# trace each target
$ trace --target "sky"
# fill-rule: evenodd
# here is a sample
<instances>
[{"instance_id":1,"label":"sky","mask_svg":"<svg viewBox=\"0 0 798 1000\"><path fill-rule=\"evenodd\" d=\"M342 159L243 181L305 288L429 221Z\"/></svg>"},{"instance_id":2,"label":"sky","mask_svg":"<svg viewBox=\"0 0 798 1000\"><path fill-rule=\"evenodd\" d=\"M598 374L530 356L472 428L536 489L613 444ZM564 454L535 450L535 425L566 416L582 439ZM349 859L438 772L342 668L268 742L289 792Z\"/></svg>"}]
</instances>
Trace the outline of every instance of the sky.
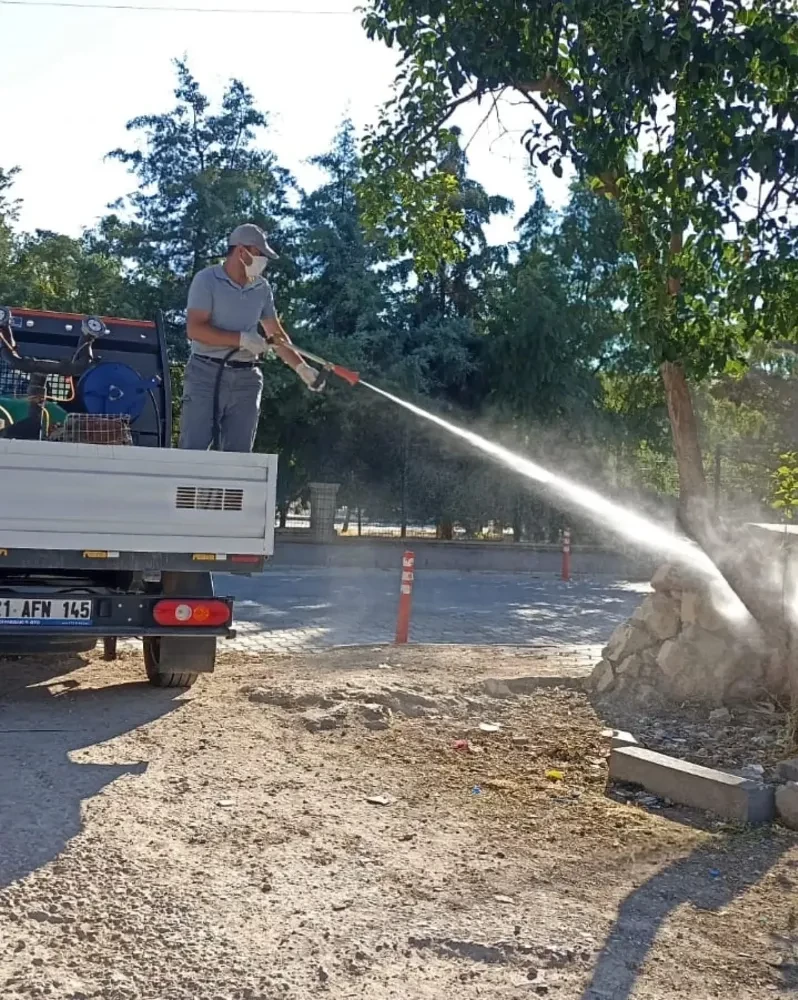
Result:
<instances>
[{"instance_id":1,"label":"sky","mask_svg":"<svg viewBox=\"0 0 798 1000\"><path fill-rule=\"evenodd\" d=\"M0 167L22 169L14 190L24 201L19 225L26 230L41 228L75 235L98 220L110 202L136 186L122 165L104 159L109 150L136 142L124 127L134 116L170 110L174 103L174 59L185 57L206 94L216 100L231 77L238 77L251 89L258 105L271 119L265 142L306 189L317 185L321 176L306 160L327 148L341 120L348 115L359 129L376 120L379 106L389 97L397 53L368 39L350 0L106 0L110 4L128 4L142 9L104 9L98 0L75 0L76 6L52 6L33 0L0 1ZM492 243L512 240L514 221L530 204L530 184L520 137L528 121L528 110L504 104L501 129L495 121L479 128L486 109L466 109L456 119L470 145L471 174L491 192L511 198L516 204L515 218L496 221L488 232ZM566 185L547 174L539 177L549 202L560 208L566 196ZM257 8L270 13L233 13L240 7ZM180 11L153 10L158 6L183 7Z\"/></svg>"}]
</instances>

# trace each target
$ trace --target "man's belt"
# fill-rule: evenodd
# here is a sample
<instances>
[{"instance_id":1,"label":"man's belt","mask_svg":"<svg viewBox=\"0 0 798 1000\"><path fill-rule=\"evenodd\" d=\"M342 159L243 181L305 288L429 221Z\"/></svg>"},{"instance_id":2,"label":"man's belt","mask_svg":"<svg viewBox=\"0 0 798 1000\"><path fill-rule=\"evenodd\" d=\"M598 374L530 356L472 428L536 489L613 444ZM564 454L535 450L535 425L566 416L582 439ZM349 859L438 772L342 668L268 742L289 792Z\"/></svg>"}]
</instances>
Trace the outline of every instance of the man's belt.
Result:
<instances>
[{"instance_id":1,"label":"man's belt","mask_svg":"<svg viewBox=\"0 0 798 1000\"><path fill-rule=\"evenodd\" d=\"M209 356L201 354L195 354L194 357L219 365L232 368L243 369L251 369L257 366L257 362L226 360L223 357Z\"/></svg>"}]
</instances>

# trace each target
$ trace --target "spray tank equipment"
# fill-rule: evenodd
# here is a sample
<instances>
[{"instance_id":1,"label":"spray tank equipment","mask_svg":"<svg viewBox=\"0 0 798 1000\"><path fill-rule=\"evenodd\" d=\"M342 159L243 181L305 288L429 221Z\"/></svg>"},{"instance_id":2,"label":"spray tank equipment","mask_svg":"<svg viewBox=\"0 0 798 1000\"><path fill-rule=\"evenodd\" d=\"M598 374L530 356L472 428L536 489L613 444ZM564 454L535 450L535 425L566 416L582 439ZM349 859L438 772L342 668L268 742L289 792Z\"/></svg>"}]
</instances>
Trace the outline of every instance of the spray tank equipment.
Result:
<instances>
[{"instance_id":1,"label":"spray tank equipment","mask_svg":"<svg viewBox=\"0 0 798 1000\"><path fill-rule=\"evenodd\" d=\"M20 378L16 386L12 380L11 394L0 397L0 435L11 438L35 440L48 437L53 430L63 426L68 416L67 411L53 401L50 389L50 380L60 379L67 393L60 401L71 402L74 398L74 379L83 375L94 362L94 345L97 340L108 335L108 330L101 318L89 316L83 319L77 345L69 358L59 361L24 357L20 353L13 330L21 325L20 317L15 318L9 307L0 306L0 361L7 370Z\"/></svg>"},{"instance_id":2,"label":"spray tank equipment","mask_svg":"<svg viewBox=\"0 0 798 1000\"><path fill-rule=\"evenodd\" d=\"M144 378L131 367L121 363L105 362L98 364L86 372L79 380L78 389L85 412L95 415L128 417L132 424L141 416L148 401L154 402L154 390L160 386L160 378Z\"/></svg>"}]
</instances>

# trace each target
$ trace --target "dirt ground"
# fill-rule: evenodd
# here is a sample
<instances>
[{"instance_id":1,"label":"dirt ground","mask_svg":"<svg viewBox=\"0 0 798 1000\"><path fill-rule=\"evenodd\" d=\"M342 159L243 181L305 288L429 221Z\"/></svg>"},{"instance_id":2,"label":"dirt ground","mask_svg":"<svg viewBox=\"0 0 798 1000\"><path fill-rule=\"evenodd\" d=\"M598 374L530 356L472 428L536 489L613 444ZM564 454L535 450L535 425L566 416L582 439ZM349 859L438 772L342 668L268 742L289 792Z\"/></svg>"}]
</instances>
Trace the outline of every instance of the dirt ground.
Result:
<instances>
[{"instance_id":1,"label":"dirt ground","mask_svg":"<svg viewBox=\"0 0 798 1000\"><path fill-rule=\"evenodd\" d=\"M798 838L781 828L746 832L656 803L648 810L623 789L607 796L605 724L580 688L585 663L554 651L410 647L338 650L299 657L223 658L216 673L187 693L154 690L144 683L141 659L0 663L0 997L69 1000L300 1000L310 997L422 1000L543 997L584 1000L750 998L798 994ZM701 760L705 742L732 741L734 724L717 733L681 718L639 721L653 743L673 742ZM766 765L775 735L759 742Z\"/></svg>"}]
</instances>

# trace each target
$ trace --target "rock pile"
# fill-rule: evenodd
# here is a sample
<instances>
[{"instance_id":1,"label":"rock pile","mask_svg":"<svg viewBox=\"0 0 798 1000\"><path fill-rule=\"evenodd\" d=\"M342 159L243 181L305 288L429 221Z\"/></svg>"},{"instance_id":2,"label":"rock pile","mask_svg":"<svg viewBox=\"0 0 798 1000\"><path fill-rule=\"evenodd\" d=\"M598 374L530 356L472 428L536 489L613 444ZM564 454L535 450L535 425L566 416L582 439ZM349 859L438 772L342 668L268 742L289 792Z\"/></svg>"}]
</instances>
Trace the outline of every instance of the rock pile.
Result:
<instances>
[{"instance_id":1,"label":"rock pile","mask_svg":"<svg viewBox=\"0 0 798 1000\"><path fill-rule=\"evenodd\" d=\"M599 695L622 695L645 703L658 700L693 701L716 705L749 700L766 695L781 697L788 691L788 671L774 649L766 649L761 637L742 636L718 611L719 596L709 582L672 565L663 565L652 578L653 594L647 597L631 619L616 629L592 674L592 687Z\"/></svg>"}]
</instances>

